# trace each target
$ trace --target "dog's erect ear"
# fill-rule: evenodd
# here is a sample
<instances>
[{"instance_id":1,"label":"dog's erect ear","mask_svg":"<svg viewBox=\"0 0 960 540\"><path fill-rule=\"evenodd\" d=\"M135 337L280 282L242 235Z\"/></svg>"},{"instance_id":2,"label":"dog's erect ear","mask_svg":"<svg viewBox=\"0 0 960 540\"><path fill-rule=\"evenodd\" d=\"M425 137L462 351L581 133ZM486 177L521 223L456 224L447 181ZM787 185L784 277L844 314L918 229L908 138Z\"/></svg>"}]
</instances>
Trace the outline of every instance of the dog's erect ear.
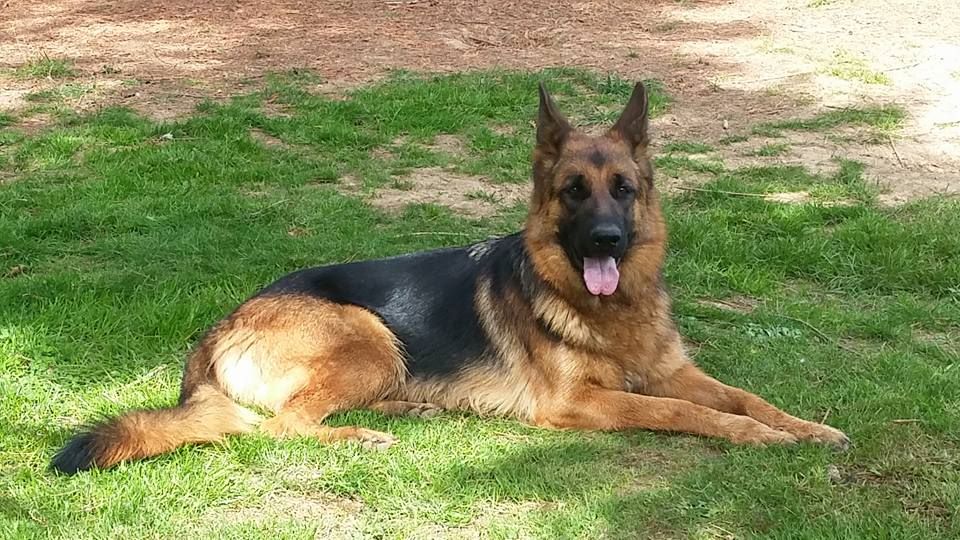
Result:
<instances>
[{"instance_id":1,"label":"dog's erect ear","mask_svg":"<svg viewBox=\"0 0 960 540\"><path fill-rule=\"evenodd\" d=\"M620 117L611 129L610 133L614 137L623 141L627 144L635 156L638 149L645 148L649 142L648 99L646 90L642 82L637 82L629 101Z\"/></svg>"},{"instance_id":2,"label":"dog's erect ear","mask_svg":"<svg viewBox=\"0 0 960 540\"><path fill-rule=\"evenodd\" d=\"M536 142L539 149L549 155L557 155L567 136L572 129L569 123L559 111L546 89L544 82L539 83L539 113L537 123Z\"/></svg>"}]
</instances>

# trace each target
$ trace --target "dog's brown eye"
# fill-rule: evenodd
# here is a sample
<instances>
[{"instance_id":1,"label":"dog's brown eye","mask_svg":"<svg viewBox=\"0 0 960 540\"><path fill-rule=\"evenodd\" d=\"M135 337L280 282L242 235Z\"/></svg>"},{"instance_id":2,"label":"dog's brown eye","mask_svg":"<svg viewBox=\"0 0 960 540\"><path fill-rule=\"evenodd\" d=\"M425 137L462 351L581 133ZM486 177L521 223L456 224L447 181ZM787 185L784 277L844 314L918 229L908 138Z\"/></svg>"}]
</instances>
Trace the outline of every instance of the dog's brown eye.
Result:
<instances>
[{"instance_id":1,"label":"dog's brown eye","mask_svg":"<svg viewBox=\"0 0 960 540\"><path fill-rule=\"evenodd\" d=\"M618 197L624 197L632 194L635 192L635 188L630 183L622 174L616 174L614 177L615 195Z\"/></svg>"},{"instance_id":2,"label":"dog's brown eye","mask_svg":"<svg viewBox=\"0 0 960 540\"><path fill-rule=\"evenodd\" d=\"M568 195L575 198L583 198L586 194L586 189L583 184L585 180L583 176L578 174L570 177L566 186L563 191Z\"/></svg>"}]
</instances>

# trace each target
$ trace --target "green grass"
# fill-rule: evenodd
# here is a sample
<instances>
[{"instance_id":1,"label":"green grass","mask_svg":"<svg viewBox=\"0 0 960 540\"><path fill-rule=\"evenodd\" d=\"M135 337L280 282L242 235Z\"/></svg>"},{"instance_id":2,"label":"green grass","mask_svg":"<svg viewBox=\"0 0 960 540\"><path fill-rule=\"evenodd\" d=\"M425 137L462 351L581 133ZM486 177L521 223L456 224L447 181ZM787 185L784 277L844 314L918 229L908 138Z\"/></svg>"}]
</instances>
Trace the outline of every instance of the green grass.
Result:
<instances>
[{"instance_id":1,"label":"green grass","mask_svg":"<svg viewBox=\"0 0 960 540\"><path fill-rule=\"evenodd\" d=\"M742 135L734 135L722 137L718 142L722 145L727 146L737 143L744 142L749 140L749 136L740 134Z\"/></svg>"},{"instance_id":2,"label":"green grass","mask_svg":"<svg viewBox=\"0 0 960 540\"><path fill-rule=\"evenodd\" d=\"M469 192L465 193L465 197L468 199L481 201L486 202L490 204L500 204L500 198L494 193L487 192L480 190Z\"/></svg>"},{"instance_id":3,"label":"green grass","mask_svg":"<svg viewBox=\"0 0 960 540\"><path fill-rule=\"evenodd\" d=\"M830 110L810 118L780 120L758 124L751 127L750 135L766 138L785 138L785 131L823 132L826 137L836 140L854 140L850 136L834 132L837 128L846 127L858 128L864 132L859 140L868 144L886 143L902 125L906 117L904 109L896 105L882 105L880 106L854 107ZM747 141L750 137L746 135L733 135L720 139L720 144L727 145ZM775 152L789 145L782 143L774 143L764 146L769 151Z\"/></svg>"},{"instance_id":4,"label":"green grass","mask_svg":"<svg viewBox=\"0 0 960 540\"><path fill-rule=\"evenodd\" d=\"M863 82L868 84L891 85L891 79L885 73L876 71L870 68L864 59L839 51L835 53L833 58L826 69L827 73L835 77L846 80Z\"/></svg>"},{"instance_id":5,"label":"green grass","mask_svg":"<svg viewBox=\"0 0 960 540\"><path fill-rule=\"evenodd\" d=\"M37 103L53 103L60 102L64 100L77 100L89 94L94 91L93 85L80 83L67 83L54 88L46 90L28 93L23 97L27 101Z\"/></svg>"},{"instance_id":6,"label":"green grass","mask_svg":"<svg viewBox=\"0 0 960 540\"><path fill-rule=\"evenodd\" d=\"M341 414L331 421L390 431L403 441L385 453L367 452L353 446L243 436L102 472L63 478L46 471L48 459L78 425L104 414L174 403L184 354L206 328L259 287L296 268L463 243L519 228L525 211L518 205L490 218L470 221L436 205L417 205L392 218L335 187L338 177L350 174L372 188L396 181L390 170L442 165L484 173L494 182L527 182L537 79L545 78L574 121L593 122L597 102L610 107L627 99L629 82L567 70L541 73L473 73L436 77L402 73L337 101L310 94L310 74L277 75L265 89L224 103L207 102L191 118L159 125L120 108L64 119L44 132L28 135L0 128L0 176L13 178L0 184L0 401L0 538L279 538L348 537L381 538L948 538L960 535L960 369L960 264L960 202L930 199L895 209L877 208L860 164L844 160L835 176L818 176L796 166L732 170L680 156L661 156L657 164L668 171L699 170L712 178L702 189L664 200L672 237L665 278L674 293L676 318L699 364L723 380L759 393L793 413L841 427L856 444L844 455L814 446L756 449L706 439L642 432L621 434L548 432L511 422L449 413L430 421L391 419L367 412ZM787 205L731 194L801 191L812 193L810 204ZM462 156L443 156L425 149L440 134L453 134L468 143ZM724 310L702 300L749 297L757 306L750 312ZM285 106L290 117L271 116L261 107L267 99ZM267 146L250 135L255 128L286 143ZM372 150L390 146L392 157L371 158ZM514 135L497 135L491 126L512 126ZM835 199L849 200L847 207L820 204ZM657 92L658 111L668 102Z\"/></svg>"},{"instance_id":7,"label":"green grass","mask_svg":"<svg viewBox=\"0 0 960 540\"><path fill-rule=\"evenodd\" d=\"M713 160L695 159L684 156L679 156L668 154L654 157L654 162L658 171L665 174L676 177L680 175L683 171L689 171L703 173L719 174L724 171L723 163Z\"/></svg>"},{"instance_id":8,"label":"green grass","mask_svg":"<svg viewBox=\"0 0 960 540\"><path fill-rule=\"evenodd\" d=\"M52 58L46 55L42 55L14 69L14 75L20 79L64 78L73 77L76 73L72 61L60 58Z\"/></svg>"},{"instance_id":9,"label":"green grass","mask_svg":"<svg viewBox=\"0 0 960 540\"><path fill-rule=\"evenodd\" d=\"M760 124L752 127L751 130L751 135L769 138L781 138L784 136L781 129L772 125L766 124Z\"/></svg>"},{"instance_id":10,"label":"green grass","mask_svg":"<svg viewBox=\"0 0 960 540\"><path fill-rule=\"evenodd\" d=\"M749 154L751 155L761 157L773 157L785 154L789 151L790 145L783 143L771 143L764 145Z\"/></svg>"},{"instance_id":11,"label":"green grass","mask_svg":"<svg viewBox=\"0 0 960 540\"><path fill-rule=\"evenodd\" d=\"M882 133L891 133L901 126L906 116L905 112L901 107L893 105L885 105L860 108L848 108L831 110L808 119L795 119L766 123L754 126L753 133L764 136L781 136L783 130L811 131L825 131L843 126L857 126L870 128Z\"/></svg>"},{"instance_id":12,"label":"green grass","mask_svg":"<svg viewBox=\"0 0 960 540\"><path fill-rule=\"evenodd\" d=\"M663 150L666 153L675 153L698 154L708 153L714 150L712 146L700 142L690 141L674 141L664 145Z\"/></svg>"}]
</instances>

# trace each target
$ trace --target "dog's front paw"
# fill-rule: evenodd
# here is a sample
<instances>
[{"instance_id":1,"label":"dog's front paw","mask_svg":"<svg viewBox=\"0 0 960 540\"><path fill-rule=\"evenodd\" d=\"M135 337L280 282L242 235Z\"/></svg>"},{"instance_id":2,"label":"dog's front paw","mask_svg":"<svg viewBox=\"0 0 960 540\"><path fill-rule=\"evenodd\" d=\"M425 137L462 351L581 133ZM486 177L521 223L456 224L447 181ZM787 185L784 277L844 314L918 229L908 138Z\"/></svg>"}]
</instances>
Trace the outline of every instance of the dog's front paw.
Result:
<instances>
[{"instance_id":1,"label":"dog's front paw","mask_svg":"<svg viewBox=\"0 0 960 540\"><path fill-rule=\"evenodd\" d=\"M728 438L732 442L739 444L750 444L762 446L774 444L793 444L797 442L797 437L793 434L789 432L772 428L749 417L740 417L740 424L733 429Z\"/></svg>"},{"instance_id":2,"label":"dog's front paw","mask_svg":"<svg viewBox=\"0 0 960 540\"><path fill-rule=\"evenodd\" d=\"M851 445L850 439L841 431L825 424L820 424L812 422L805 422L801 425L789 429L798 439L820 443L827 444L840 451L847 451Z\"/></svg>"},{"instance_id":3,"label":"dog's front paw","mask_svg":"<svg viewBox=\"0 0 960 540\"><path fill-rule=\"evenodd\" d=\"M281 414L263 421L260 425L260 430L265 433L275 438L289 438L301 435L304 430L302 424L294 416Z\"/></svg>"},{"instance_id":4,"label":"dog's front paw","mask_svg":"<svg viewBox=\"0 0 960 540\"><path fill-rule=\"evenodd\" d=\"M411 407L405 414L408 416L426 419L433 418L444 411L444 407L430 403L418 403L415 407Z\"/></svg>"},{"instance_id":5,"label":"dog's front paw","mask_svg":"<svg viewBox=\"0 0 960 540\"><path fill-rule=\"evenodd\" d=\"M351 438L360 443L365 449L382 451L385 450L397 442L397 439L391 434L357 427L355 436Z\"/></svg>"}]
</instances>

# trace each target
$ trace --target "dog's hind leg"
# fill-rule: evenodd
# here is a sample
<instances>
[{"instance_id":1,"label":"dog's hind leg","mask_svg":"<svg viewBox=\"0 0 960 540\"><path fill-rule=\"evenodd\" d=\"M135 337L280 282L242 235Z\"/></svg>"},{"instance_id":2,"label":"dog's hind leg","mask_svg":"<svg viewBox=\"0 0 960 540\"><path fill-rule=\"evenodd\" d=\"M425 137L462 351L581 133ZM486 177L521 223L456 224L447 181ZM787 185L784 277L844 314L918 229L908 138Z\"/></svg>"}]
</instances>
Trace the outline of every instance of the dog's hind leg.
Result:
<instances>
[{"instance_id":1,"label":"dog's hind leg","mask_svg":"<svg viewBox=\"0 0 960 540\"><path fill-rule=\"evenodd\" d=\"M330 427L321 424L329 415L339 411L364 408L382 399L401 384L406 374L404 362L395 336L373 313L356 306L337 304L312 298L280 296L253 300L233 317L224 333L216 362L217 379L229 394L241 401L247 401L275 411L276 415L260 424L261 430L276 437L310 436L328 442L352 440L371 447L384 448L396 441L391 435L358 427Z\"/></svg>"},{"instance_id":2,"label":"dog's hind leg","mask_svg":"<svg viewBox=\"0 0 960 540\"><path fill-rule=\"evenodd\" d=\"M319 402L307 396L301 399L294 399L289 403L274 417L261 423L261 430L277 438L300 437L314 437L323 442L349 441L360 442L365 448L386 449L397 440L390 434L355 426L341 427L322 426L322 421L332 413L342 409L336 403L328 401Z\"/></svg>"}]
</instances>

